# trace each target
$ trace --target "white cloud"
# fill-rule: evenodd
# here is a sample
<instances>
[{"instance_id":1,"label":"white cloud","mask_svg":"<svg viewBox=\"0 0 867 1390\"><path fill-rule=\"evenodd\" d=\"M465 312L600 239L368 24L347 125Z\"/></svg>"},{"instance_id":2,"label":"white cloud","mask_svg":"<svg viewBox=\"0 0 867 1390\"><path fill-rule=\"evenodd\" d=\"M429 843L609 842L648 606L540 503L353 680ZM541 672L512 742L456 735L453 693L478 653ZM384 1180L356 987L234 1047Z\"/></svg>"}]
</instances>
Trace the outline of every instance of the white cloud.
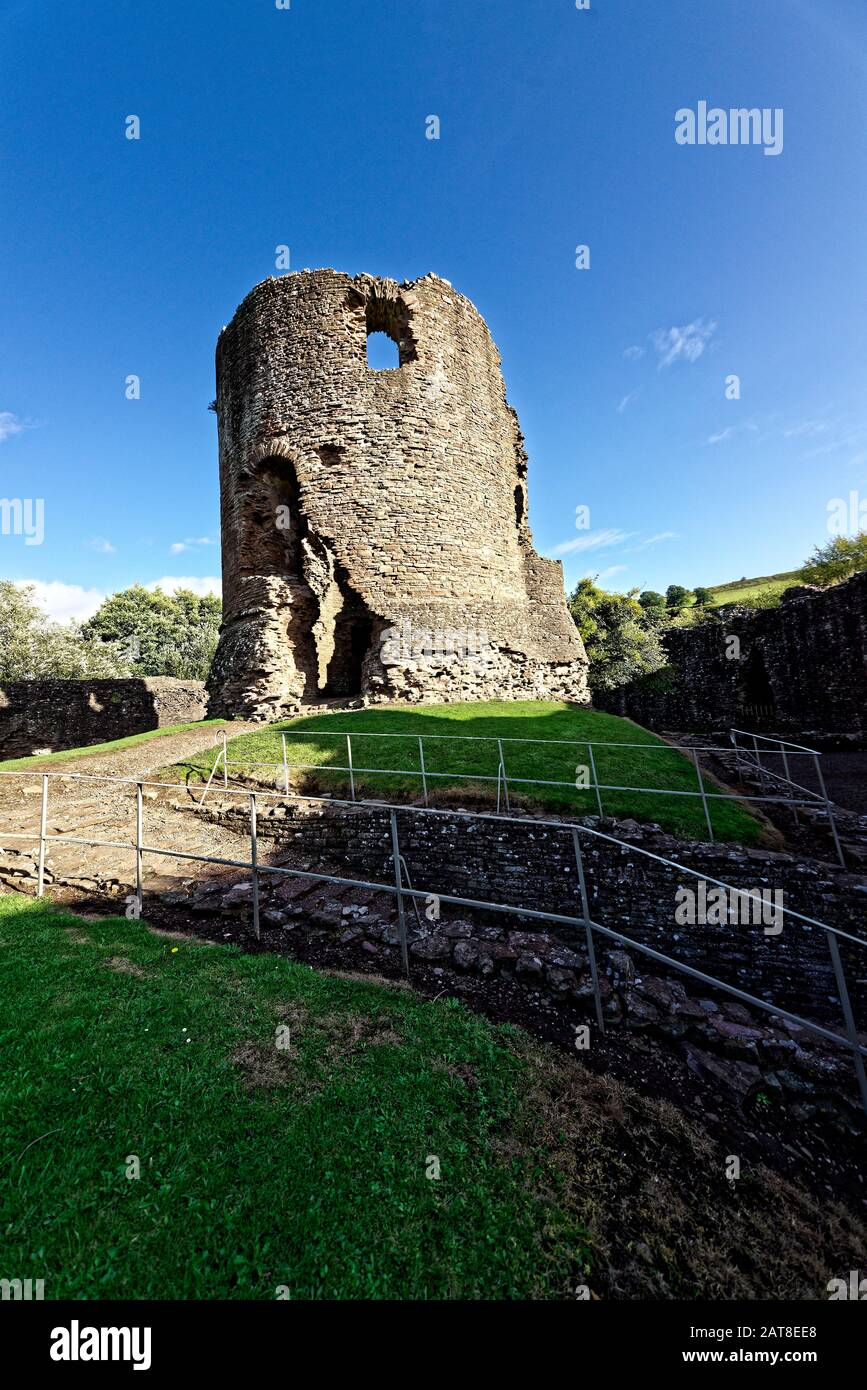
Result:
<instances>
[{"instance_id":1,"label":"white cloud","mask_svg":"<svg viewBox=\"0 0 867 1390\"><path fill-rule=\"evenodd\" d=\"M35 600L51 619L58 621L65 622L71 619L82 621L92 616L107 596L104 592L58 581L15 580L17 587L33 586Z\"/></svg>"},{"instance_id":2,"label":"white cloud","mask_svg":"<svg viewBox=\"0 0 867 1390\"><path fill-rule=\"evenodd\" d=\"M89 548L101 554L112 554L116 553L116 548L110 541L102 537L96 537L87 542Z\"/></svg>"},{"instance_id":3,"label":"white cloud","mask_svg":"<svg viewBox=\"0 0 867 1390\"><path fill-rule=\"evenodd\" d=\"M745 432L750 432L754 433L758 431L758 427L755 423L749 422L743 425L728 427L717 433L713 434L706 439L706 444L711 445L716 445L735 435Z\"/></svg>"},{"instance_id":4,"label":"white cloud","mask_svg":"<svg viewBox=\"0 0 867 1390\"><path fill-rule=\"evenodd\" d=\"M716 322L709 322L699 319L688 325L657 330L650 337L659 358L659 370L669 366L681 358L692 363L700 358L717 327Z\"/></svg>"},{"instance_id":5,"label":"white cloud","mask_svg":"<svg viewBox=\"0 0 867 1390\"><path fill-rule=\"evenodd\" d=\"M618 413L622 413L626 410L630 403L636 399L640 393L637 391L626 395L620 402L618 406Z\"/></svg>"},{"instance_id":6,"label":"white cloud","mask_svg":"<svg viewBox=\"0 0 867 1390\"><path fill-rule=\"evenodd\" d=\"M624 359L632 361L640 359L645 354L645 349L637 345L632 345L623 352Z\"/></svg>"},{"instance_id":7,"label":"white cloud","mask_svg":"<svg viewBox=\"0 0 867 1390\"><path fill-rule=\"evenodd\" d=\"M216 543L211 537L201 537L199 538L187 538L182 541L172 543L170 547L170 554L180 554L196 546L208 546Z\"/></svg>"},{"instance_id":8,"label":"white cloud","mask_svg":"<svg viewBox=\"0 0 867 1390\"><path fill-rule=\"evenodd\" d=\"M149 590L153 590L159 587L165 593L172 593L179 588L187 589L200 596L211 594L221 596L222 590L220 578L212 576L204 577L188 577L166 576L144 586Z\"/></svg>"},{"instance_id":9,"label":"white cloud","mask_svg":"<svg viewBox=\"0 0 867 1390\"><path fill-rule=\"evenodd\" d=\"M627 570L629 568L624 565L614 565L607 568L599 573L596 577L600 580L612 579L614 576Z\"/></svg>"},{"instance_id":10,"label":"white cloud","mask_svg":"<svg viewBox=\"0 0 867 1390\"><path fill-rule=\"evenodd\" d=\"M6 411L0 411L0 442L4 442L7 439L22 432L25 428L25 424L16 417L12 412Z\"/></svg>"},{"instance_id":11,"label":"white cloud","mask_svg":"<svg viewBox=\"0 0 867 1390\"><path fill-rule=\"evenodd\" d=\"M570 554L574 552L606 548L623 543L630 538L631 534L616 528L607 528L594 533L589 533L559 544L553 548L553 553L557 555Z\"/></svg>"}]
</instances>

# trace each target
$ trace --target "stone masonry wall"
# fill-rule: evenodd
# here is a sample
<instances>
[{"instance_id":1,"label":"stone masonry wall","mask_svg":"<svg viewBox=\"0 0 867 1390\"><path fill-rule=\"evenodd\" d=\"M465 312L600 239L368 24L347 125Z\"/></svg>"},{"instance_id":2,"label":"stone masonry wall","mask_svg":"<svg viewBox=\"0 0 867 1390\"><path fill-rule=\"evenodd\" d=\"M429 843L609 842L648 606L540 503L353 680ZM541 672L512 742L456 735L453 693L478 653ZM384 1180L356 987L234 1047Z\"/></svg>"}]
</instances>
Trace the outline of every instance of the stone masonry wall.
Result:
<instances>
[{"instance_id":1,"label":"stone masonry wall","mask_svg":"<svg viewBox=\"0 0 867 1390\"><path fill-rule=\"evenodd\" d=\"M699 874L748 891L781 890L785 907L862 937L867 880L831 865L775 852L679 840L636 822L594 821L592 826L627 842L623 846L592 834L580 837L592 920L757 996L839 1030L843 1028L826 934L787 918L780 934L766 934L761 924L678 925L675 917L677 888L696 885L693 878L634 851L640 847L695 870ZM580 917L580 898L571 822L541 824L531 815L516 821L398 812L400 844L415 889ZM547 984L556 993L585 997L586 940L583 930L514 915L468 913L464 908L442 904L442 921L413 951L422 958L449 961L485 974L504 969ZM394 882L389 811L299 802L267 807L261 802L259 835L278 846L272 856L261 850L261 860L388 883ZM841 950L860 1027L867 1029L867 975L864 951L843 941ZM209 811L207 804L198 813L247 830L247 807L234 805ZM263 891L281 896L284 881L262 874ZM636 954L637 968L651 974L667 970ZM456 919L474 924L456 934L449 925ZM598 951L617 949L615 942L597 939ZM707 988L675 975L690 992Z\"/></svg>"},{"instance_id":2,"label":"stone masonry wall","mask_svg":"<svg viewBox=\"0 0 867 1390\"><path fill-rule=\"evenodd\" d=\"M498 354L484 321L470 301L433 274L406 284L318 269L265 280L248 295L218 341L216 406L219 422L224 609L221 639L209 682L215 713L269 719L323 694L392 700L558 697L586 702L586 656L565 602L561 565L535 554L527 518L527 459L516 415L507 403ZM367 336L381 330L398 344L400 367L378 371L367 366Z\"/></svg>"},{"instance_id":3,"label":"stone masonry wall","mask_svg":"<svg viewBox=\"0 0 867 1390\"><path fill-rule=\"evenodd\" d=\"M16 682L0 686L0 759L26 757L38 751L55 751L100 743L177 723L192 722L205 718L207 700L204 682L161 677L82 680L40 680Z\"/></svg>"},{"instance_id":4,"label":"stone masonry wall","mask_svg":"<svg viewBox=\"0 0 867 1390\"><path fill-rule=\"evenodd\" d=\"M736 723L758 706L762 726L856 734L867 733L867 572L838 585L824 590L804 586L787 590L778 609L757 610L735 609L716 621L667 632L664 638L670 669L611 692L597 694L596 702L610 711L627 715L648 727L694 730ZM737 636L741 650L737 660L726 656L729 637Z\"/></svg>"}]
</instances>

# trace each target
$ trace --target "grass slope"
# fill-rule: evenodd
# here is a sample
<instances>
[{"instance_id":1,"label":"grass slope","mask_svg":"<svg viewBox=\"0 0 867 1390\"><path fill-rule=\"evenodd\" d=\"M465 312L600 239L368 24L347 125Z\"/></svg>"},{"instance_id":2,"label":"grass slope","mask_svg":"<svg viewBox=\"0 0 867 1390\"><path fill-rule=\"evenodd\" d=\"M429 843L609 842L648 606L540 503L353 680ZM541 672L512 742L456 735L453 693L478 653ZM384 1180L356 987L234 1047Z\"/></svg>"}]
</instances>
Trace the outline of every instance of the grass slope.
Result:
<instances>
[{"instance_id":1,"label":"grass slope","mask_svg":"<svg viewBox=\"0 0 867 1390\"><path fill-rule=\"evenodd\" d=\"M49 754L31 756L10 760L0 761L0 771L18 769L35 769L61 762L109 753L166 736L195 730L209 725L230 727L225 720L212 719L171 725L129 736L109 742L64 750Z\"/></svg>"},{"instance_id":2,"label":"grass slope","mask_svg":"<svg viewBox=\"0 0 867 1390\"><path fill-rule=\"evenodd\" d=\"M496 740L502 739L512 798L556 809L596 815L597 803L593 790L575 790L576 768L589 763L586 740L641 747L598 747L593 750L600 784L657 788L696 793L698 785L695 765L650 732L620 717L556 702L528 701L432 705L414 709L383 707L311 716L274 724L231 741L229 759L246 765L232 770L274 785L274 775L251 764L281 762L281 732L287 733L289 763L313 765L316 772L296 772L289 781L292 790L350 795L347 774L326 772L329 764L347 767L346 741L332 731L352 733L356 794L369 798L422 799L417 735L438 735L425 741L424 754L430 789L449 788L452 803L456 786L496 801L496 783L478 783L457 774L467 772L496 778L499 755ZM666 829L689 838L708 838L703 809L699 796L665 796L655 792L602 792L604 813L658 822ZM761 836L761 825L739 802L710 801L715 836L722 840L755 843ZM219 750L210 748L181 766L208 776ZM565 740L540 744L509 743L508 739ZM405 770L415 775L388 775L375 769ZM482 737L491 741L474 745L460 736ZM363 733L413 736L361 738ZM543 786L542 781L567 782L567 787ZM718 790L705 778L707 791Z\"/></svg>"},{"instance_id":3,"label":"grass slope","mask_svg":"<svg viewBox=\"0 0 867 1390\"><path fill-rule=\"evenodd\" d=\"M777 573L773 575L742 579L722 585L710 586L713 599L712 607L739 603L761 596L778 598L787 588L802 582L797 571Z\"/></svg>"},{"instance_id":4,"label":"grass slope","mask_svg":"<svg viewBox=\"0 0 867 1390\"><path fill-rule=\"evenodd\" d=\"M0 1224L4 1278L45 1279L45 1298L468 1299L573 1297L580 1282L602 1297L822 1297L827 1278L857 1266L866 1231L855 1219L747 1163L738 1183L724 1180L725 1150L671 1105L649 1100L510 1028L494 1027L453 1000L425 1002L408 991L318 973L287 960L157 935L127 919L82 920L31 900L0 896L0 1048ZM278 1027L289 1028L289 1050L275 1046ZM127 1177L132 1154L140 1161L140 1177ZM435 1155L440 1178L427 1178Z\"/></svg>"}]
</instances>

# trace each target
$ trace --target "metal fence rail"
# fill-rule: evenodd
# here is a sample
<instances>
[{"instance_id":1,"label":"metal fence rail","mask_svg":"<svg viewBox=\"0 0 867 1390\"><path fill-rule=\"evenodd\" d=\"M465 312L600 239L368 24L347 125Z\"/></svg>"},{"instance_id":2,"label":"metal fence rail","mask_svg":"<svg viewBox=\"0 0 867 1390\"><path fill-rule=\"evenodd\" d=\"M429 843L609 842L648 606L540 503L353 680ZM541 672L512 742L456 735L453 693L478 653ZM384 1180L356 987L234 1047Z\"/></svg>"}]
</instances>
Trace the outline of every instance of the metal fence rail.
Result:
<instances>
[{"instance_id":1,"label":"metal fence rail","mask_svg":"<svg viewBox=\"0 0 867 1390\"><path fill-rule=\"evenodd\" d=\"M509 788L538 787L594 793L599 816L604 816L603 792L648 794L701 800L709 841L715 841L710 802L723 801L784 805L796 812L798 807L821 807L827 816L838 859L842 867L847 867L834 815L833 804L828 797L819 761L821 752L775 736L754 734L734 728L730 729L731 747L610 742L593 740L499 738L490 736L383 733L361 731L300 729L281 731L281 762L230 759L225 730L217 738L222 743L201 796L203 804L218 770L222 768L224 790L228 788L229 768L266 769L280 776L284 793L289 795L291 772L312 772L348 775L351 799L356 800L356 779L359 775L419 778L424 805L428 806L430 781L465 781L497 784L497 808L510 809ZM694 763L696 790L600 782L594 749L636 749L648 753L678 753ZM545 748L554 745L586 750L590 778L586 785L548 778L519 776L507 771L503 744ZM730 755L734 749L738 767L746 766L759 772L763 789L776 783L781 794L737 795L733 792L709 789L700 768L699 753ZM435 772L429 767L424 751L425 741L497 745L497 773L466 771ZM360 766L354 757L352 739L406 739L417 747L419 768L392 768ZM290 762L286 736L305 739L336 738L345 742L346 764ZM810 758L815 766L819 792L805 787L790 776L789 758ZM764 739L767 753L777 753L782 756L784 775L772 772L762 762L757 740ZM753 749L738 741L741 737L753 740Z\"/></svg>"},{"instance_id":2,"label":"metal fence rail","mask_svg":"<svg viewBox=\"0 0 867 1390\"><path fill-rule=\"evenodd\" d=\"M786 1020L846 1049L852 1057L862 1104L867 1115L867 1047L860 1041L839 947L840 939L867 950L867 940L782 905L779 910L787 917L825 933L845 1029L844 1034L787 1010L596 921L590 914L581 838L605 842L662 864L681 874L712 884L749 901L761 901L755 895L622 839L586 826L536 818L529 824L522 818L509 815L401 805L377 801L341 800L282 792L246 791L225 787L225 795L248 797L250 856L247 860L205 855L144 843L143 790L145 786L183 792L184 785L102 775L58 773L42 773L37 896L43 897L46 846L54 842L130 850L135 852L136 898L140 914L143 904L143 861L146 854L249 871L252 891L253 934L260 940L260 875L273 874L386 893L396 898L400 947L404 970L410 973L405 907L406 899L414 905L433 894L443 903L568 927L586 939L598 1027L605 1029L595 950L595 932L764 1012ZM526 831L544 826L572 836L582 915L562 914L411 887L400 845L397 816L445 817L517 825ZM310 802L387 812L389 816L394 883L386 883L261 863L258 853L258 799ZM135 787L135 837L128 843L70 837L46 832L51 778L67 781L98 781ZM6 839L34 839L31 832L3 832ZM33 776L24 771L0 772L3 777Z\"/></svg>"}]
</instances>

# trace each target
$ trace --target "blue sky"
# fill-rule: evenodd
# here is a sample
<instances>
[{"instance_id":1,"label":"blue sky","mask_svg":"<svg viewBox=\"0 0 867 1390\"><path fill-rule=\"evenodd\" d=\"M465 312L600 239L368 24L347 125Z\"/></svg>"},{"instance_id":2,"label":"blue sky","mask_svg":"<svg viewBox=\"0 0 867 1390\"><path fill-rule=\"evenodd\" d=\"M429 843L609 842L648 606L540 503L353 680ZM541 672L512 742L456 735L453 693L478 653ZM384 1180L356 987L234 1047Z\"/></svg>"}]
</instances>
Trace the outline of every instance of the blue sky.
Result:
<instances>
[{"instance_id":1,"label":"blue sky","mask_svg":"<svg viewBox=\"0 0 867 1390\"><path fill-rule=\"evenodd\" d=\"M275 271L275 246L289 244L293 270L321 265L410 279L432 270L448 279L483 312L502 355L508 394L523 423L530 459L530 518L539 551L563 557L568 584L590 571L614 588L707 584L795 567L827 533L827 503L853 491L867 498L867 318L864 307L867 212L867 11L862 0L596 0L583 12L570 0L297 0L284 12L271 0L95 1L80 7L0 0L0 496L45 499L44 543L0 534L0 577L36 580L55 614L85 613L105 594L134 581L192 578L203 588L219 573L218 490L213 368L215 338L250 287ZM784 151L771 158L758 146L678 146L674 113L705 100L712 106L784 109ZM125 139L127 115L141 117L141 140ZM141 400L125 399L127 375L141 377ZM725 399L727 375L741 377L741 400ZM428 115L441 117L441 139L424 138ZM590 269L576 269L576 245L590 245ZM575 530L577 506L590 507L590 529Z\"/></svg>"}]
</instances>

